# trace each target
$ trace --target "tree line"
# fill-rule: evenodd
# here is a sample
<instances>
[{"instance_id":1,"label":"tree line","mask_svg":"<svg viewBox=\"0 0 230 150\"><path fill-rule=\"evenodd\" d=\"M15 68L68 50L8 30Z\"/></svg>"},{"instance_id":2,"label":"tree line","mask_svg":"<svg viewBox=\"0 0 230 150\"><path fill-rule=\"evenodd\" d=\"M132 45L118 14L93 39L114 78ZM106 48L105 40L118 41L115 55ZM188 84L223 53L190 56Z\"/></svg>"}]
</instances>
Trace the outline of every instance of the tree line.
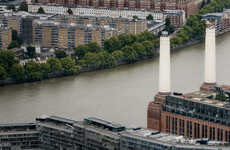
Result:
<instances>
[{"instance_id":1,"label":"tree line","mask_svg":"<svg viewBox=\"0 0 230 150\"><path fill-rule=\"evenodd\" d=\"M30 60L23 65L21 65L17 59L16 59L14 54L13 51L7 50L2 50L0 53L0 80L6 80L4 79L10 78L14 80L19 82L32 81L38 81L49 78L49 77L58 76L62 76L78 74L80 70L79 66L76 65L74 60L71 57L67 56L62 58L58 58L52 57L48 59L46 63L41 63Z\"/></svg>"}]
</instances>

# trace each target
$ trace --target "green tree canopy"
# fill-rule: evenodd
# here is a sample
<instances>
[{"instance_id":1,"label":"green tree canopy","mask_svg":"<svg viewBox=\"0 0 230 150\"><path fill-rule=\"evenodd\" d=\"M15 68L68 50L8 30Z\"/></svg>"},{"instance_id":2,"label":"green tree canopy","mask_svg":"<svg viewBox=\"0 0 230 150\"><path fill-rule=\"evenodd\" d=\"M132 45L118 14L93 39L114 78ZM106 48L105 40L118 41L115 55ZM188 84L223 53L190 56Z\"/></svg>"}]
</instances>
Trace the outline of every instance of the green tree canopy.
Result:
<instances>
[{"instance_id":1,"label":"green tree canopy","mask_svg":"<svg viewBox=\"0 0 230 150\"><path fill-rule=\"evenodd\" d=\"M150 21L151 20L153 20L153 16L150 14L145 18Z\"/></svg>"},{"instance_id":2,"label":"green tree canopy","mask_svg":"<svg viewBox=\"0 0 230 150\"><path fill-rule=\"evenodd\" d=\"M90 42L86 45L87 47L87 52L96 52L96 53L101 51L102 50L100 46L95 42Z\"/></svg>"},{"instance_id":3,"label":"green tree canopy","mask_svg":"<svg viewBox=\"0 0 230 150\"><path fill-rule=\"evenodd\" d=\"M10 74L10 75L14 80L19 81L23 81L25 78L25 71L23 66L19 64L14 64L11 69Z\"/></svg>"},{"instance_id":4,"label":"green tree canopy","mask_svg":"<svg viewBox=\"0 0 230 150\"><path fill-rule=\"evenodd\" d=\"M40 64L33 61L30 61L26 63L24 67L25 67L25 73L27 81L39 81L43 79L43 75L42 73Z\"/></svg>"},{"instance_id":5,"label":"green tree canopy","mask_svg":"<svg viewBox=\"0 0 230 150\"><path fill-rule=\"evenodd\" d=\"M147 54L145 47L140 43L136 42L132 45L132 46L135 51L137 52L137 56L141 58L145 57Z\"/></svg>"},{"instance_id":6,"label":"green tree canopy","mask_svg":"<svg viewBox=\"0 0 230 150\"><path fill-rule=\"evenodd\" d=\"M0 65L0 80L5 80L7 77L7 73L4 67Z\"/></svg>"},{"instance_id":7,"label":"green tree canopy","mask_svg":"<svg viewBox=\"0 0 230 150\"><path fill-rule=\"evenodd\" d=\"M47 62L48 63L50 67L50 71L53 73L59 73L63 71L62 65L60 60L56 58L52 57L48 59Z\"/></svg>"},{"instance_id":8,"label":"green tree canopy","mask_svg":"<svg viewBox=\"0 0 230 150\"><path fill-rule=\"evenodd\" d=\"M142 43L142 44L144 47L147 54L147 56L152 57L155 53L155 46L153 42L149 41L145 41L143 42Z\"/></svg>"},{"instance_id":9,"label":"green tree canopy","mask_svg":"<svg viewBox=\"0 0 230 150\"><path fill-rule=\"evenodd\" d=\"M58 59L63 58L67 57L67 55L65 51L61 50L57 50L56 52L55 50L55 54L56 58L60 58Z\"/></svg>"},{"instance_id":10,"label":"green tree canopy","mask_svg":"<svg viewBox=\"0 0 230 150\"><path fill-rule=\"evenodd\" d=\"M137 54L133 47L131 46L126 46L122 48L122 50L124 54L124 58L128 63L132 63L136 61L137 59Z\"/></svg>"},{"instance_id":11,"label":"green tree canopy","mask_svg":"<svg viewBox=\"0 0 230 150\"><path fill-rule=\"evenodd\" d=\"M30 58L35 58L36 56L36 51L34 46L28 46L27 49L27 56Z\"/></svg>"},{"instance_id":12,"label":"green tree canopy","mask_svg":"<svg viewBox=\"0 0 230 150\"><path fill-rule=\"evenodd\" d=\"M124 57L124 55L122 51L121 50L117 50L113 52L112 55L116 60L118 62L120 62Z\"/></svg>"},{"instance_id":13,"label":"green tree canopy","mask_svg":"<svg viewBox=\"0 0 230 150\"><path fill-rule=\"evenodd\" d=\"M20 5L18 10L20 11L24 11L28 12L28 6L27 2L22 2Z\"/></svg>"},{"instance_id":14,"label":"green tree canopy","mask_svg":"<svg viewBox=\"0 0 230 150\"><path fill-rule=\"evenodd\" d=\"M9 72L11 68L14 64L18 63L18 61L15 57L14 53L11 51L4 50L0 51L0 65L8 72Z\"/></svg>"},{"instance_id":15,"label":"green tree canopy","mask_svg":"<svg viewBox=\"0 0 230 150\"><path fill-rule=\"evenodd\" d=\"M70 9L67 10L68 14L73 15L73 13L72 9L68 8Z\"/></svg>"},{"instance_id":16,"label":"green tree canopy","mask_svg":"<svg viewBox=\"0 0 230 150\"><path fill-rule=\"evenodd\" d=\"M37 13L44 14L45 14L45 12L43 8L41 7L39 8Z\"/></svg>"},{"instance_id":17,"label":"green tree canopy","mask_svg":"<svg viewBox=\"0 0 230 150\"><path fill-rule=\"evenodd\" d=\"M110 53L114 52L113 51L121 49L121 44L120 40L116 37L111 37L113 38L107 39L104 41L104 50L105 50Z\"/></svg>"},{"instance_id":18,"label":"green tree canopy","mask_svg":"<svg viewBox=\"0 0 230 150\"><path fill-rule=\"evenodd\" d=\"M78 71L76 67L75 66L75 62L70 58L72 57L64 57L66 58L62 58L61 61L62 66L63 70L63 73L66 75L72 75L78 73Z\"/></svg>"},{"instance_id":19,"label":"green tree canopy","mask_svg":"<svg viewBox=\"0 0 230 150\"><path fill-rule=\"evenodd\" d=\"M80 45L73 50L75 50L75 54L78 58L79 59L83 58L87 52L88 48L86 45Z\"/></svg>"}]
</instances>

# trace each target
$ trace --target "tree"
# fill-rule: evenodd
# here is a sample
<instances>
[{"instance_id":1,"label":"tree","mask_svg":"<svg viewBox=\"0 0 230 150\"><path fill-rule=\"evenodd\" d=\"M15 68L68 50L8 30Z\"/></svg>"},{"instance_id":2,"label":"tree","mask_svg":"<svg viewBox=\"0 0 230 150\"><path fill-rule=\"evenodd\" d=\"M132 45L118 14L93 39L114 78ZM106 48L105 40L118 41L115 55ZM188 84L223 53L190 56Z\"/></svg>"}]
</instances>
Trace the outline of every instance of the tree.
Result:
<instances>
[{"instance_id":1,"label":"tree","mask_svg":"<svg viewBox=\"0 0 230 150\"><path fill-rule=\"evenodd\" d=\"M48 63L42 63L40 64L42 75L44 76L42 77L46 79L47 77L48 79L48 75L51 71L50 66Z\"/></svg>"},{"instance_id":2,"label":"tree","mask_svg":"<svg viewBox=\"0 0 230 150\"><path fill-rule=\"evenodd\" d=\"M87 52L88 48L88 46L84 45L80 45L73 50L75 50L75 54L78 58L79 59L83 58Z\"/></svg>"},{"instance_id":3,"label":"tree","mask_svg":"<svg viewBox=\"0 0 230 150\"><path fill-rule=\"evenodd\" d=\"M23 81L25 78L25 71L23 66L19 64L14 64L11 69L10 74L11 77L17 81Z\"/></svg>"},{"instance_id":4,"label":"tree","mask_svg":"<svg viewBox=\"0 0 230 150\"><path fill-rule=\"evenodd\" d=\"M150 14L145 18L150 21L153 20L153 16Z\"/></svg>"},{"instance_id":5,"label":"tree","mask_svg":"<svg viewBox=\"0 0 230 150\"><path fill-rule=\"evenodd\" d=\"M61 61L59 59L52 57L48 59L47 62L48 63L50 67L50 71L53 73L61 73L63 69L62 66Z\"/></svg>"},{"instance_id":6,"label":"tree","mask_svg":"<svg viewBox=\"0 0 230 150\"><path fill-rule=\"evenodd\" d=\"M90 42L85 46L89 47L87 48L87 52L96 52L96 53L101 51L102 50L100 46L95 42Z\"/></svg>"},{"instance_id":7,"label":"tree","mask_svg":"<svg viewBox=\"0 0 230 150\"><path fill-rule=\"evenodd\" d=\"M7 73L4 67L0 65L0 80L5 80L7 77Z\"/></svg>"},{"instance_id":8,"label":"tree","mask_svg":"<svg viewBox=\"0 0 230 150\"><path fill-rule=\"evenodd\" d=\"M64 57L66 58L62 58L61 61L62 66L64 75L72 75L78 73L77 70L76 66L75 68L75 62L70 58L72 57Z\"/></svg>"},{"instance_id":9,"label":"tree","mask_svg":"<svg viewBox=\"0 0 230 150\"><path fill-rule=\"evenodd\" d=\"M41 68L40 64L33 61L30 61L26 63L25 66L25 73L27 81L39 81L43 79L43 74L42 76Z\"/></svg>"},{"instance_id":10,"label":"tree","mask_svg":"<svg viewBox=\"0 0 230 150\"><path fill-rule=\"evenodd\" d=\"M101 61L98 56L97 53L87 52L83 59L84 61L85 66L94 70L99 69L101 64Z\"/></svg>"},{"instance_id":11,"label":"tree","mask_svg":"<svg viewBox=\"0 0 230 150\"><path fill-rule=\"evenodd\" d=\"M20 48L20 46L18 42L17 41L13 41L8 45L7 49Z\"/></svg>"},{"instance_id":12,"label":"tree","mask_svg":"<svg viewBox=\"0 0 230 150\"><path fill-rule=\"evenodd\" d=\"M30 58L35 58L36 56L36 52L35 47L31 46L28 46L27 49L27 56Z\"/></svg>"},{"instance_id":13,"label":"tree","mask_svg":"<svg viewBox=\"0 0 230 150\"><path fill-rule=\"evenodd\" d=\"M72 9L68 8L70 9L67 10L68 14L73 15L73 13Z\"/></svg>"},{"instance_id":14,"label":"tree","mask_svg":"<svg viewBox=\"0 0 230 150\"><path fill-rule=\"evenodd\" d=\"M137 59L137 54L135 50L134 51L133 47L129 46L124 46L126 47L122 48L122 50L124 54L124 58L128 63L132 63L136 61Z\"/></svg>"},{"instance_id":15,"label":"tree","mask_svg":"<svg viewBox=\"0 0 230 150\"><path fill-rule=\"evenodd\" d=\"M113 52L112 55L118 63L122 61L124 57L124 55L122 51L121 50L117 50Z\"/></svg>"},{"instance_id":16,"label":"tree","mask_svg":"<svg viewBox=\"0 0 230 150\"><path fill-rule=\"evenodd\" d=\"M58 59L63 58L67 57L67 54L64 52L66 51L58 50L54 52L56 53L55 54L56 58L60 58Z\"/></svg>"},{"instance_id":17,"label":"tree","mask_svg":"<svg viewBox=\"0 0 230 150\"><path fill-rule=\"evenodd\" d=\"M105 51L102 51L97 54L99 58L101 61L100 68L98 69L103 69L114 68L117 64L116 60L112 55Z\"/></svg>"},{"instance_id":18,"label":"tree","mask_svg":"<svg viewBox=\"0 0 230 150\"><path fill-rule=\"evenodd\" d=\"M137 36L132 34L129 34L127 35L123 33L124 34L120 34L118 37L118 38L121 43L122 47L126 46L127 45L131 45L135 42L137 41Z\"/></svg>"},{"instance_id":19,"label":"tree","mask_svg":"<svg viewBox=\"0 0 230 150\"><path fill-rule=\"evenodd\" d=\"M171 24L171 22L169 18L167 17L165 20L166 24L165 22L165 30L168 31L169 34L173 33L175 30L175 29Z\"/></svg>"},{"instance_id":20,"label":"tree","mask_svg":"<svg viewBox=\"0 0 230 150\"><path fill-rule=\"evenodd\" d=\"M121 43L118 39L117 37L113 37L109 39L106 39L104 42L104 50L105 50L110 53L114 52L113 51L121 49Z\"/></svg>"},{"instance_id":21,"label":"tree","mask_svg":"<svg viewBox=\"0 0 230 150\"><path fill-rule=\"evenodd\" d=\"M28 6L27 2L22 2L20 5L18 10L20 11L24 11L28 12Z\"/></svg>"},{"instance_id":22,"label":"tree","mask_svg":"<svg viewBox=\"0 0 230 150\"><path fill-rule=\"evenodd\" d=\"M15 5L10 4L8 5L7 6L7 10L17 11L16 10Z\"/></svg>"},{"instance_id":23,"label":"tree","mask_svg":"<svg viewBox=\"0 0 230 150\"><path fill-rule=\"evenodd\" d=\"M1 52L0 50L0 64L8 73L13 65L18 63L18 61L15 57L14 53L11 51L2 50Z\"/></svg>"},{"instance_id":24,"label":"tree","mask_svg":"<svg viewBox=\"0 0 230 150\"><path fill-rule=\"evenodd\" d=\"M146 56L147 54L145 47L140 43L135 42L132 46L133 48L137 53L138 57L142 58Z\"/></svg>"},{"instance_id":25,"label":"tree","mask_svg":"<svg viewBox=\"0 0 230 150\"><path fill-rule=\"evenodd\" d=\"M134 15L133 17L133 21L134 21L138 20L138 16Z\"/></svg>"},{"instance_id":26,"label":"tree","mask_svg":"<svg viewBox=\"0 0 230 150\"><path fill-rule=\"evenodd\" d=\"M149 41L146 41L142 42L142 44L144 47L147 54L147 56L152 57L154 55L155 51L155 47L153 42Z\"/></svg>"},{"instance_id":27,"label":"tree","mask_svg":"<svg viewBox=\"0 0 230 150\"><path fill-rule=\"evenodd\" d=\"M139 42L148 41L146 40L150 41L158 39L157 38L157 36L156 36L152 33L148 31L145 31L143 32L137 36L137 41Z\"/></svg>"},{"instance_id":28,"label":"tree","mask_svg":"<svg viewBox=\"0 0 230 150\"><path fill-rule=\"evenodd\" d=\"M39 8L37 13L44 14L45 14L45 12L43 8L41 7Z\"/></svg>"}]
</instances>

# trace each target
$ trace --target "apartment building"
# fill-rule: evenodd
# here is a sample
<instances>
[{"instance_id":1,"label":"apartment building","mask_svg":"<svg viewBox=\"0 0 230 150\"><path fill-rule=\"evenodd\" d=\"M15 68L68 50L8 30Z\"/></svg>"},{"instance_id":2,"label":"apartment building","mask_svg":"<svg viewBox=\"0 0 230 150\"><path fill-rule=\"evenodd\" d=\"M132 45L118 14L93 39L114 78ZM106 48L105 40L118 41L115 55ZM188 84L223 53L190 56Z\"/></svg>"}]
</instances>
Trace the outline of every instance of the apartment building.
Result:
<instances>
[{"instance_id":1,"label":"apartment building","mask_svg":"<svg viewBox=\"0 0 230 150\"><path fill-rule=\"evenodd\" d=\"M33 43L36 45L40 45L41 47L50 48L52 47L55 48L65 49L77 47L77 46L82 44L86 44L92 41L98 42L97 43L101 46L105 45L104 44L104 40L113 36L119 35L118 34L117 30L113 29L108 26L97 26L89 24L85 26L86 25L81 25L73 23L68 24L64 23L60 23L55 21L41 20L35 20L33 26Z\"/></svg>"},{"instance_id":2,"label":"apartment building","mask_svg":"<svg viewBox=\"0 0 230 150\"><path fill-rule=\"evenodd\" d=\"M0 150L20 150L29 149L40 150L39 146L40 146L39 134L37 130L36 125L35 123L18 123L16 124L1 124L0 127Z\"/></svg>"},{"instance_id":3,"label":"apartment building","mask_svg":"<svg viewBox=\"0 0 230 150\"><path fill-rule=\"evenodd\" d=\"M4 49L8 49L7 48L12 41L12 29L9 27L4 27L2 24L0 27L0 50Z\"/></svg>"},{"instance_id":4,"label":"apartment building","mask_svg":"<svg viewBox=\"0 0 230 150\"><path fill-rule=\"evenodd\" d=\"M55 150L124 150L148 150L150 149L163 150L227 150L230 148L219 143L217 141L214 146L209 146L206 144L200 146L199 142L214 143L204 139L194 140L190 140L180 136L165 134L155 130L151 130L144 128L127 128L120 124L93 117L86 118L82 121L77 121L55 116L51 116L43 115L36 118L36 122L27 124L4 124L0 125L0 149L3 150Z\"/></svg>"},{"instance_id":5,"label":"apartment building","mask_svg":"<svg viewBox=\"0 0 230 150\"><path fill-rule=\"evenodd\" d=\"M142 9L151 10L149 9L156 10L174 10L178 9L180 10L184 10L186 14L186 18L198 11L203 1L204 0L100 0L94 1L90 0L84 1L80 0L76 1L68 0L64 1L58 0L37 0L38 3L46 3L64 5L85 7L86 6L94 8L104 8L102 7L109 8L113 8L122 9L126 8L135 9ZM34 5L35 3L36 5L35 0L34 0Z\"/></svg>"}]
</instances>

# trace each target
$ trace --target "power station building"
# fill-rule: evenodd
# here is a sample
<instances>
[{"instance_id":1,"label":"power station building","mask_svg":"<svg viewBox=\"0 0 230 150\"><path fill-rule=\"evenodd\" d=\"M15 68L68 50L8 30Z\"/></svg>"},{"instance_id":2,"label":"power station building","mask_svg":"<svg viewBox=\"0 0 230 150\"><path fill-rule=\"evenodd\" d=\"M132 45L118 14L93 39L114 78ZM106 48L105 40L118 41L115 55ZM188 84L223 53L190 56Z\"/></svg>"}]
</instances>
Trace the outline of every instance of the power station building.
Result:
<instances>
[{"instance_id":1,"label":"power station building","mask_svg":"<svg viewBox=\"0 0 230 150\"><path fill-rule=\"evenodd\" d=\"M155 100L149 103L148 107L147 118L147 124L148 128L157 130L161 132L177 135L181 135L186 137L195 139L200 138L207 138L214 141L221 141L230 142L230 86L216 84L216 43L215 39L216 35L215 26L211 24L207 24L206 32L205 49L205 73L204 82L199 91L194 92L185 94L181 93L171 93L170 66L170 46L169 37L165 34L161 37L160 52L159 93L155 96Z\"/></svg>"}]
</instances>

